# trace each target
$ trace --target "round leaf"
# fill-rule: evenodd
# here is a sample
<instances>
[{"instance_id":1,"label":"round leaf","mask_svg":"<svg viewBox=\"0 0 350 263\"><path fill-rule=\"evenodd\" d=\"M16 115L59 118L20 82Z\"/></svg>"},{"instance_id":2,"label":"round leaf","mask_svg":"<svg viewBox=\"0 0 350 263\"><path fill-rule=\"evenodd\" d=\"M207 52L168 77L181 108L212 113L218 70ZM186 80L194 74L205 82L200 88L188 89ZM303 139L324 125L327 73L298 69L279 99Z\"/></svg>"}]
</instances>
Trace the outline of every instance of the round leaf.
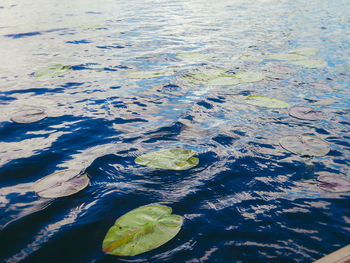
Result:
<instances>
[{"instance_id":1,"label":"round leaf","mask_svg":"<svg viewBox=\"0 0 350 263\"><path fill-rule=\"evenodd\" d=\"M263 96L248 96L245 100L246 103L257 106L269 108L288 108L290 105L287 103L281 100L274 98Z\"/></svg>"},{"instance_id":2,"label":"round leaf","mask_svg":"<svg viewBox=\"0 0 350 263\"><path fill-rule=\"evenodd\" d=\"M32 109L28 109L17 112L12 115L10 119L14 122L21 123L31 123L39 121L47 117L46 113L42 109L38 108L30 108Z\"/></svg>"},{"instance_id":3,"label":"round leaf","mask_svg":"<svg viewBox=\"0 0 350 263\"><path fill-rule=\"evenodd\" d=\"M235 74L235 77L238 79L240 83L255 82L262 80L266 77L265 76L264 74L260 72L250 71L240 71Z\"/></svg>"},{"instance_id":4,"label":"round leaf","mask_svg":"<svg viewBox=\"0 0 350 263\"><path fill-rule=\"evenodd\" d=\"M190 169L198 165L199 159L193 156L198 152L192 150L180 149L168 149L162 150L155 152L148 153L140 156L135 159L135 163L153 168L156 168L172 170L185 170Z\"/></svg>"},{"instance_id":5,"label":"round leaf","mask_svg":"<svg viewBox=\"0 0 350 263\"><path fill-rule=\"evenodd\" d=\"M294 61L292 61L292 64L299 66L301 66L305 68L320 68L324 67L328 65L326 61L322 59L315 59L309 58L309 59Z\"/></svg>"},{"instance_id":6,"label":"round leaf","mask_svg":"<svg viewBox=\"0 0 350 263\"><path fill-rule=\"evenodd\" d=\"M287 53L294 54L305 56L309 56L316 55L318 52L318 50L314 48L299 48L292 50Z\"/></svg>"},{"instance_id":7,"label":"round leaf","mask_svg":"<svg viewBox=\"0 0 350 263\"><path fill-rule=\"evenodd\" d=\"M211 85L215 85L215 78L216 79L223 77L229 77L234 78L234 75L225 73L227 71L223 69L208 69L210 70L205 70L201 72L196 72L183 74L182 77L183 78L188 80L194 83L201 84L208 84L209 82L213 82L214 84Z\"/></svg>"},{"instance_id":8,"label":"round leaf","mask_svg":"<svg viewBox=\"0 0 350 263\"><path fill-rule=\"evenodd\" d=\"M150 205L142 206L129 212L117 219L115 223L108 231L103 241L102 247L104 252L110 254L121 256L131 256L140 254L156 248L162 245L175 237L180 230L183 223L183 218L180 216L171 214L171 208L163 205L154 205Z\"/></svg>"},{"instance_id":9,"label":"round leaf","mask_svg":"<svg viewBox=\"0 0 350 263\"><path fill-rule=\"evenodd\" d=\"M329 151L330 150L329 146L327 142L317 137L308 135L302 135L298 136L287 136L280 139L280 145L285 149L295 154L303 156L314 156L318 157L326 155Z\"/></svg>"},{"instance_id":10,"label":"round leaf","mask_svg":"<svg viewBox=\"0 0 350 263\"><path fill-rule=\"evenodd\" d=\"M213 56L209 54L205 54L196 52L183 52L185 53L180 53L176 54L176 58L177 57L184 61L190 62L200 60L204 60L212 57Z\"/></svg>"},{"instance_id":11,"label":"round leaf","mask_svg":"<svg viewBox=\"0 0 350 263\"><path fill-rule=\"evenodd\" d=\"M89 183L89 179L87 174L80 174L78 170L67 170L63 171L60 171L45 177L39 180L34 184L33 188L37 195L44 198L54 198L67 196L72 195L78 192L87 187Z\"/></svg>"},{"instance_id":12,"label":"round leaf","mask_svg":"<svg viewBox=\"0 0 350 263\"><path fill-rule=\"evenodd\" d=\"M301 55L297 54L285 53L276 53L278 54L273 54L269 56L269 59L277 60L288 61L296 61L308 59L306 56Z\"/></svg>"},{"instance_id":13,"label":"round leaf","mask_svg":"<svg viewBox=\"0 0 350 263\"><path fill-rule=\"evenodd\" d=\"M321 120L325 118L326 117L324 113L321 111L314 111L311 107L305 106L294 106L289 109L289 115L295 118L301 119L304 120Z\"/></svg>"},{"instance_id":14,"label":"round leaf","mask_svg":"<svg viewBox=\"0 0 350 263\"><path fill-rule=\"evenodd\" d=\"M349 192L350 190L350 182L346 180L341 178L324 175L317 177L317 180L322 183L318 184L319 188L320 188L325 191L338 193L339 192Z\"/></svg>"},{"instance_id":15,"label":"round leaf","mask_svg":"<svg viewBox=\"0 0 350 263\"><path fill-rule=\"evenodd\" d=\"M174 72L162 71L155 71L149 70L151 71L141 71L127 72L125 76L132 79L144 79L155 78L163 76L170 76L174 74Z\"/></svg>"},{"instance_id":16,"label":"round leaf","mask_svg":"<svg viewBox=\"0 0 350 263\"><path fill-rule=\"evenodd\" d=\"M34 76L34 77L39 78L50 78L60 76L65 74L69 71L73 69L72 68L71 66L65 66L61 64L54 64L56 65L52 65L47 68L42 69L35 73Z\"/></svg>"}]
</instances>

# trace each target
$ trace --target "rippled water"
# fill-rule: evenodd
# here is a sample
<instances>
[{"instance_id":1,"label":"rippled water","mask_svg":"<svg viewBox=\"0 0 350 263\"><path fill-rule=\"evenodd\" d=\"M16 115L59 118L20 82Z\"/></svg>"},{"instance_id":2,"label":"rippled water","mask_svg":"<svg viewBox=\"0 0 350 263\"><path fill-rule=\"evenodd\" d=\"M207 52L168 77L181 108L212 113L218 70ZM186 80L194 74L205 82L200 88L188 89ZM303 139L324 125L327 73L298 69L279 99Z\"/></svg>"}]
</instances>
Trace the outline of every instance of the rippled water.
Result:
<instances>
[{"instance_id":1,"label":"rippled water","mask_svg":"<svg viewBox=\"0 0 350 263\"><path fill-rule=\"evenodd\" d=\"M349 90L350 37L349 18L350 2L346 0L274 1L220 1L140 1L67 1L35 1L1 0L0 5L0 231L0 261L5 262L278 262L310 262L350 243L350 193L327 193L318 188L316 179L320 174L350 179ZM102 241L107 231L118 217L135 208L150 203L166 204L185 219L182 229L174 239L159 248L138 256L126 258L105 255L101 250ZM72 196L58 199L42 199L31 190L34 182L54 172L67 169L86 169L91 180L89 187ZM142 153L170 147L182 147L197 151L200 162L196 168L179 172L153 169L135 165L134 158ZM264 81L228 86L211 86L192 84L180 77L182 73L204 68L225 68L231 71L250 70L264 72L267 76ZM320 69L306 69L284 62L268 61L256 62L239 59L242 54L253 54L286 52L296 47L312 47L320 50L316 57L327 61L328 66ZM266 109L247 105L243 99L249 95L263 95L279 98L292 104L309 105L326 113L328 119L316 122L304 121L291 118L285 109ZM301 133L314 134L327 141L332 149L327 156L318 158L302 158L288 152L278 145L282 136ZM32 124L17 124L9 120L12 112L38 105L47 112L48 118ZM32 76L40 68L59 63L73 66L73 71L61 77L41 80ZM143 80L128 79L124 74L137 70L160 70L174 66L178 71L175 75ZM175 54L189 51L212 55L202 60L181 60Z\"/></svg>"}]
</instances>

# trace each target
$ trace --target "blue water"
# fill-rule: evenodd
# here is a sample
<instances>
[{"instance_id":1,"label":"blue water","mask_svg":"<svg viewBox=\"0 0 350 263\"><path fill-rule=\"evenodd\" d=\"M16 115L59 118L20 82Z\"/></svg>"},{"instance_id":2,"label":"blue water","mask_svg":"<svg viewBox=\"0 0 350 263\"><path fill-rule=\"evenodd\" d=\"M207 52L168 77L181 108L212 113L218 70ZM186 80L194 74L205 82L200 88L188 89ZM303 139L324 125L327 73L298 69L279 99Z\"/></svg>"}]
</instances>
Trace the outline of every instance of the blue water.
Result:
<instances>
[{"instance_id":1,"label":"blue water","mask_svg":"<svg viewBox=\"0 0 350 263\"><path fill-rule=\"evenodd\" d=\"M318 188L316 179L320 174L350 179L350 104L349 87L350 39L349 0L280 1L276 0L194 1L148 0L117 1L107 0L46 1L42 0L1 0L0 8L0 262L7 262L256 262L311 262L350 243L350 193L327 193ZM101 249L103 237L118 217L135 208L150 203L160 203L172 207L173 213L184 216L184 225L176 237L161 247L138 256L123 258L104 254ZM91 181L89 187L70 197L51 199L40 198L31 190L34 182L54 172L65 169L86 169ZM200 162L194 169L179 172L153 169L136 165L133 158L144 153L170 147L182 147L197 151ZM224 87L191 84L180 77L182 73L205 68L225 68L231 71L250 70L264 72L267 76L263 81ZM267 61L257 62L238 59L243 54L279 53L300 47L311 47L320 50L316 57L327 61L328 66L320 69L305 69L285 62ZM243 99L249 95L263 95L279 98L293 105L304 104L325 112L328 118L315 123L291 118L285 109L266 109L247 105ZM302 133L313 134L327 141L332 149L325 157L305 158L294 155L279 146L280 137ZM40 106L47 112L48 118L32 124L17 124L9 120L12 113L29 106ZM72 66L73 70L64 76L45 80L33 78L33 73L41 68L58 63ZM160 70L174 66L179 70L175 75L143 80L127 79L124 73L137 70ZM201 61L183 61L175 55L186 51L213 55Z\"/></svg>"}]
</instances>

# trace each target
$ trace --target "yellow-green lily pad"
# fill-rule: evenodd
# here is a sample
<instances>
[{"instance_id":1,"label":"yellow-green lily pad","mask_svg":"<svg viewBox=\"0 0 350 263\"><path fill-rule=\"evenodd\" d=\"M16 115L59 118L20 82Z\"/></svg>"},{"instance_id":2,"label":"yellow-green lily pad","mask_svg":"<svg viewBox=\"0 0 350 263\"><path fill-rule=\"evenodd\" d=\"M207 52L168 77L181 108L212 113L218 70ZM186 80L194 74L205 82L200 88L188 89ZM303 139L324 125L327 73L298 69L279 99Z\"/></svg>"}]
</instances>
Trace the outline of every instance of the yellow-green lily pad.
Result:
<instances>
[{"instance_id":1,"label":"yellow-green lily pad","mask_svg":"<svg viewBox=\"0 0 350 263\"><path fill-rule=\"evenodd\" d=\"M142 206L131 211L118 218L112 227L108 231L103 241L102 248L104 253L120 256L134 256L154 249L164 244L176 236L182 227L183 219L180 215L173 215L170 207L163 205L149 204L151 205Z\"/></svg>"},{"instance_id":2,"label":"yellow-green lily pad","mask_svg":"<svg viewBox=\"0 0 350 263\"><path fill-rule=\"evenodd\" d=\"M163 76L170 76L174 74L174 72L166 71L147 70L145 71L138 71L128 72L124 75L128 78L135 79L146 79L155 78Z\"/></svg>"},{"instance_id":3,"label":"yellow-green lily pad","mask_svg":"<svg viewBox=\"0 0 350 263\"><path fill-rule=\"evenodd\" d=\"M34 73L34 77L37 78L51 78L64 75L65 74L71 70L72 70L72 67L68 65L56 64L54 65L52 65L46 68L41 69Z\"/></svg>"},{"instance_id":4,"label":"yellow-green lily pad","mask_svg":"<svg viewBox=\"0 0 350 263\"><path fill-rule=\"evenodd\" d=\"M63 170L65 171L60 171L47 176L39 180L34 184L33 188L37 195L44 198L54 198L63 197L67 196L72 195L82 190L87 187L90 181L86 173L81 174L79 170Z\"/></svg>"},{"instance_id":5,"label":"yellow-green lily pad","mask_svg":"<svg viewBox=\"0 0 350 263\"><path fill-rule=\"evenodd\" d=\"M253 96L248 96L245 100L246 103L252 105L269 108L286 108L290 107L290 103L289 105L288 103L278 99L265 96L261 96L251 95Z\"/></svg>"},{"instance_id":6,"label":"yellow-green lily pad","mask_svg":"<svg viewBox=\"0 0 350 263\"><path fill-rule=\"evenodd\" d=\"M303 55L290 53L279 53L275 54L271 54L268 58L273 60L290 61L296 61L308 59L308 57Z\"/></svg>"},{"instance_id":7,"label":"yellow-green lily pad","mask_svg":"<svg viewBox=\"0 0 350 263\"><path fill-rule=\"evenodd\" d=\"M306 68L320 68L324 67L328 65L326 61L322 59L308 58L304 60L293 61L291 62L292 64Z\"/></svg>"},{"instance_id":8,"label":"yellow-green lily pad","mask_svg":"<svg viewBox=\"0 0 350 263\"><path fill-rule=\"evenodd\" d=\"M159 151L147 153L136 158L135 163L153 168L156 168L172 170L185 170L190 169L198 165L199 161L198 157L194 157L197 153L196 151L185 149L176 148L172 149L164 149Z\"/></svg>"},{"instance_id":9,"label":"yellow-green lily pad","mask_svg":"<svg viewBox=\"0 0 350 263\"><path fill-rule=\"evenodd\" d=\"M318 53L318 49L312 48L296 48L298 49L294 49L288 52L288 53L293 54L295 54L305 56L309 56L316 55Z\"/></svg>"},{"instance_id":10,"label":"yellow-green lily pad","mask_svg":"<svg viewBox=\"0 0 350 263\"><path fill-rule=\"evenodd\" d=\"M182 60L187 62L191 62L200 60L204 60L212 57L212 55L210 54L205 54L197 52L182 52L184 53L180 53L176 54L176 57Z\"/></svg>"}]
</instances>

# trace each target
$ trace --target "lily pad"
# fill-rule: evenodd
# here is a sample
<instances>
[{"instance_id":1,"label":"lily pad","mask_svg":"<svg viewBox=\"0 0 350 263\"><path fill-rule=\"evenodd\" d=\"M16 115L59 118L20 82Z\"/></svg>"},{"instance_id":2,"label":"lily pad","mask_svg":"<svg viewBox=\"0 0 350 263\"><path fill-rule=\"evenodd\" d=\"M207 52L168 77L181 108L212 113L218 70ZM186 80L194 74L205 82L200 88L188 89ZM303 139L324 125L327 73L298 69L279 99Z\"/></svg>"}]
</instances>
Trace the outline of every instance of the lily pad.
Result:
<instances>
[{"instance_id":1,"label":"lily pad","mask_svg":"<svg viewBox=\"0 0 350 263\"><path fill-rule=\"evenodd\" d=\"M223 69L212 69L196 73L191 73L183 74L182 77L194 83L200 84L215 85L235 85L241 83L252 82L256 82L262 80L266 76L262 73L253 71L239 71L235 74L228 73Z\"/></svg>"},{"instance_id":2,"label":"lily pad","mask_svg":"<svg viewBox=\"0 0 350 263\"><path fill-rule=\"evenodd\" d=\"M299 136L287 136L280 139L280 145L285 149L295 154L303 156L311 156L319 157L324 156L329 152L330 148L327 142L317 137L308 135L301 135Z\"/></svg>"},{"instance_id":3,"label":"lily pad","mask_svg":"<svg viewBox=\"0 0 350 263\"><path fill-rule=\"evenodd\" d=\"M151 250L159 247L175 237L180 230L183 223L183 218L178 215L172 215L172 210L169 206L151 204L151 205L142 206L131 211L118 218L113 226L108 231L102 243L103 252L114 255L121 256L134 256Z\"/></svg>"},{"instance_id":4,"label":"lily pad","mask_svg":"<svg viewBox=\"0 0 350 263\"><path fill-rule=\"evenodd\" d=\"M318 52L318 50L314 48L299 48L292 50L287 53L294 54L305 56L309 56L316 55Z\"/></svg>"},{"instance_id":5,"label":"lily pad","mask_svg":"<svg viewBox=\"0 0 350 263\"><path fill-rule=\"evenodd\" d=\"M248 96L245 100L246 103L257 106L269 108L287 108L291 106L287 103L283 101L278 99L265 96L257 96L251 95L253 96Z\"/></svg>"},{"instance_id":6,"label":"lily pad","mask_svg":"<svg viewBox=\"0 0 350 263\"><path fill-rule=\"evenodd\" d=\"M72 67L67 65L57 64L53 65L52 65L47 68L42 69L38 71L34 74L34 77L39 78L50 78L64 75L65 74L69 71L72 70Z\"/></svg>"},{"instance_id":7,"label":"lily pad","mask_svg":"<svg viewBox=\"0 0 350 263\"><path fill-rule=\"evenodd\" d=\"M320 183L318 184L319 188L320 188L325 191L337 193L342 192L349 192L350 190L350 182L344 179L336 177L334 177L326 175L321 175L323 176L319 176L317 179Z\"/></svg>"},{"instance_id":8,"label":"lily pad","mask_svg":"<svg viewBox=\"0 0 350 263\"><path fill-rule=\"evenodd\" d=\"M261 73L262 72L250 71L238 71L234 76L238 79L240 83L257 82L262 80L265 78L265 74Z\"/></svg>"},{"instance_id":9,"label":"lily pad","mask_svg":"<svg viewBox=\"0 0 350 263\"><path fill-rule=\"evenodd\" d=\"M268 57L270 59L275 60L290 61L294 61L305 60L309 58L307 57L302 55L289 53L276 53L278 54L273 54Z\"/></svg>"},{"instance_id":10,"label":"lily pad","mask_svg":"<svg viewBox=\"0 0 350 263\"><path fill-rule=\"evenodd\" d=\"M327 116L321 111L316 111L311 108L312 107L304 106L294 106L289 109L289 115L295 118L305 120L321 120L325 118Z\"/></svg>"},{"instance_id":11,"label":"lily pad","mask_svg":"<svg viewBox=\"0 0 350 263\"><path fill-rule=\"evenodd\" d=\"M44 198L55 198L67 196L72 195L78 192L87 187L90 181L86 173L82 174L77 170L66 170L64 171L60 171L45 177L39 180L34 184L33 188L37 195Z\"/></svg>"},{"instance_id":12,"label":"lily pad","mask_svg":"<svg viewBox=\"0 0 350 263\"><path fill-rule=\"evenodd\" d=\"M148 153L140 156L135 159L135 163L153 168L156 168L172 170L185 170L190 169L198 165L199 161L198 157L194 157L197 153L196 151L184 149L175 148L173 149L166 149L155 152Z\"/></svg>"},{"instance_id":13,"label":"lily pad","mask_svg":"<svg viewBox=\"0 0 350 263\"><path fill-rule=\"evenodd\" d=\"M39 121L47 117L46 113L42 109L38 108L30 108L32 109L28 109L20 111L19 111L13 114L10 119L14 122L19 123L31 123Z\"/></svg>"},{"instance_id":14,"label":"lily pad","mask_svg":"<svg viewBox=\"0 0 350 263\"><path fill-rule=\"evenodd\" d=\"M320 68L324 67L328 65L326 61L322 59L307 58L309 59L294 61L292 61L292 64L299 66L301 66L305 68Z\"/></svg>"},{"instance_id":15,"label":"lily pad","mask_svg":"<svg viewBox=\"0 0 350 263\"><path fill-rule=\"evenodd\" d=\"M163 76L170 76L174 74L176 72L164 71L160 71L151 70L147 71L139 71L129 72L124 75L128 78L135 79L146 79L155 78Z\"/></svg>"}]
</instances>

